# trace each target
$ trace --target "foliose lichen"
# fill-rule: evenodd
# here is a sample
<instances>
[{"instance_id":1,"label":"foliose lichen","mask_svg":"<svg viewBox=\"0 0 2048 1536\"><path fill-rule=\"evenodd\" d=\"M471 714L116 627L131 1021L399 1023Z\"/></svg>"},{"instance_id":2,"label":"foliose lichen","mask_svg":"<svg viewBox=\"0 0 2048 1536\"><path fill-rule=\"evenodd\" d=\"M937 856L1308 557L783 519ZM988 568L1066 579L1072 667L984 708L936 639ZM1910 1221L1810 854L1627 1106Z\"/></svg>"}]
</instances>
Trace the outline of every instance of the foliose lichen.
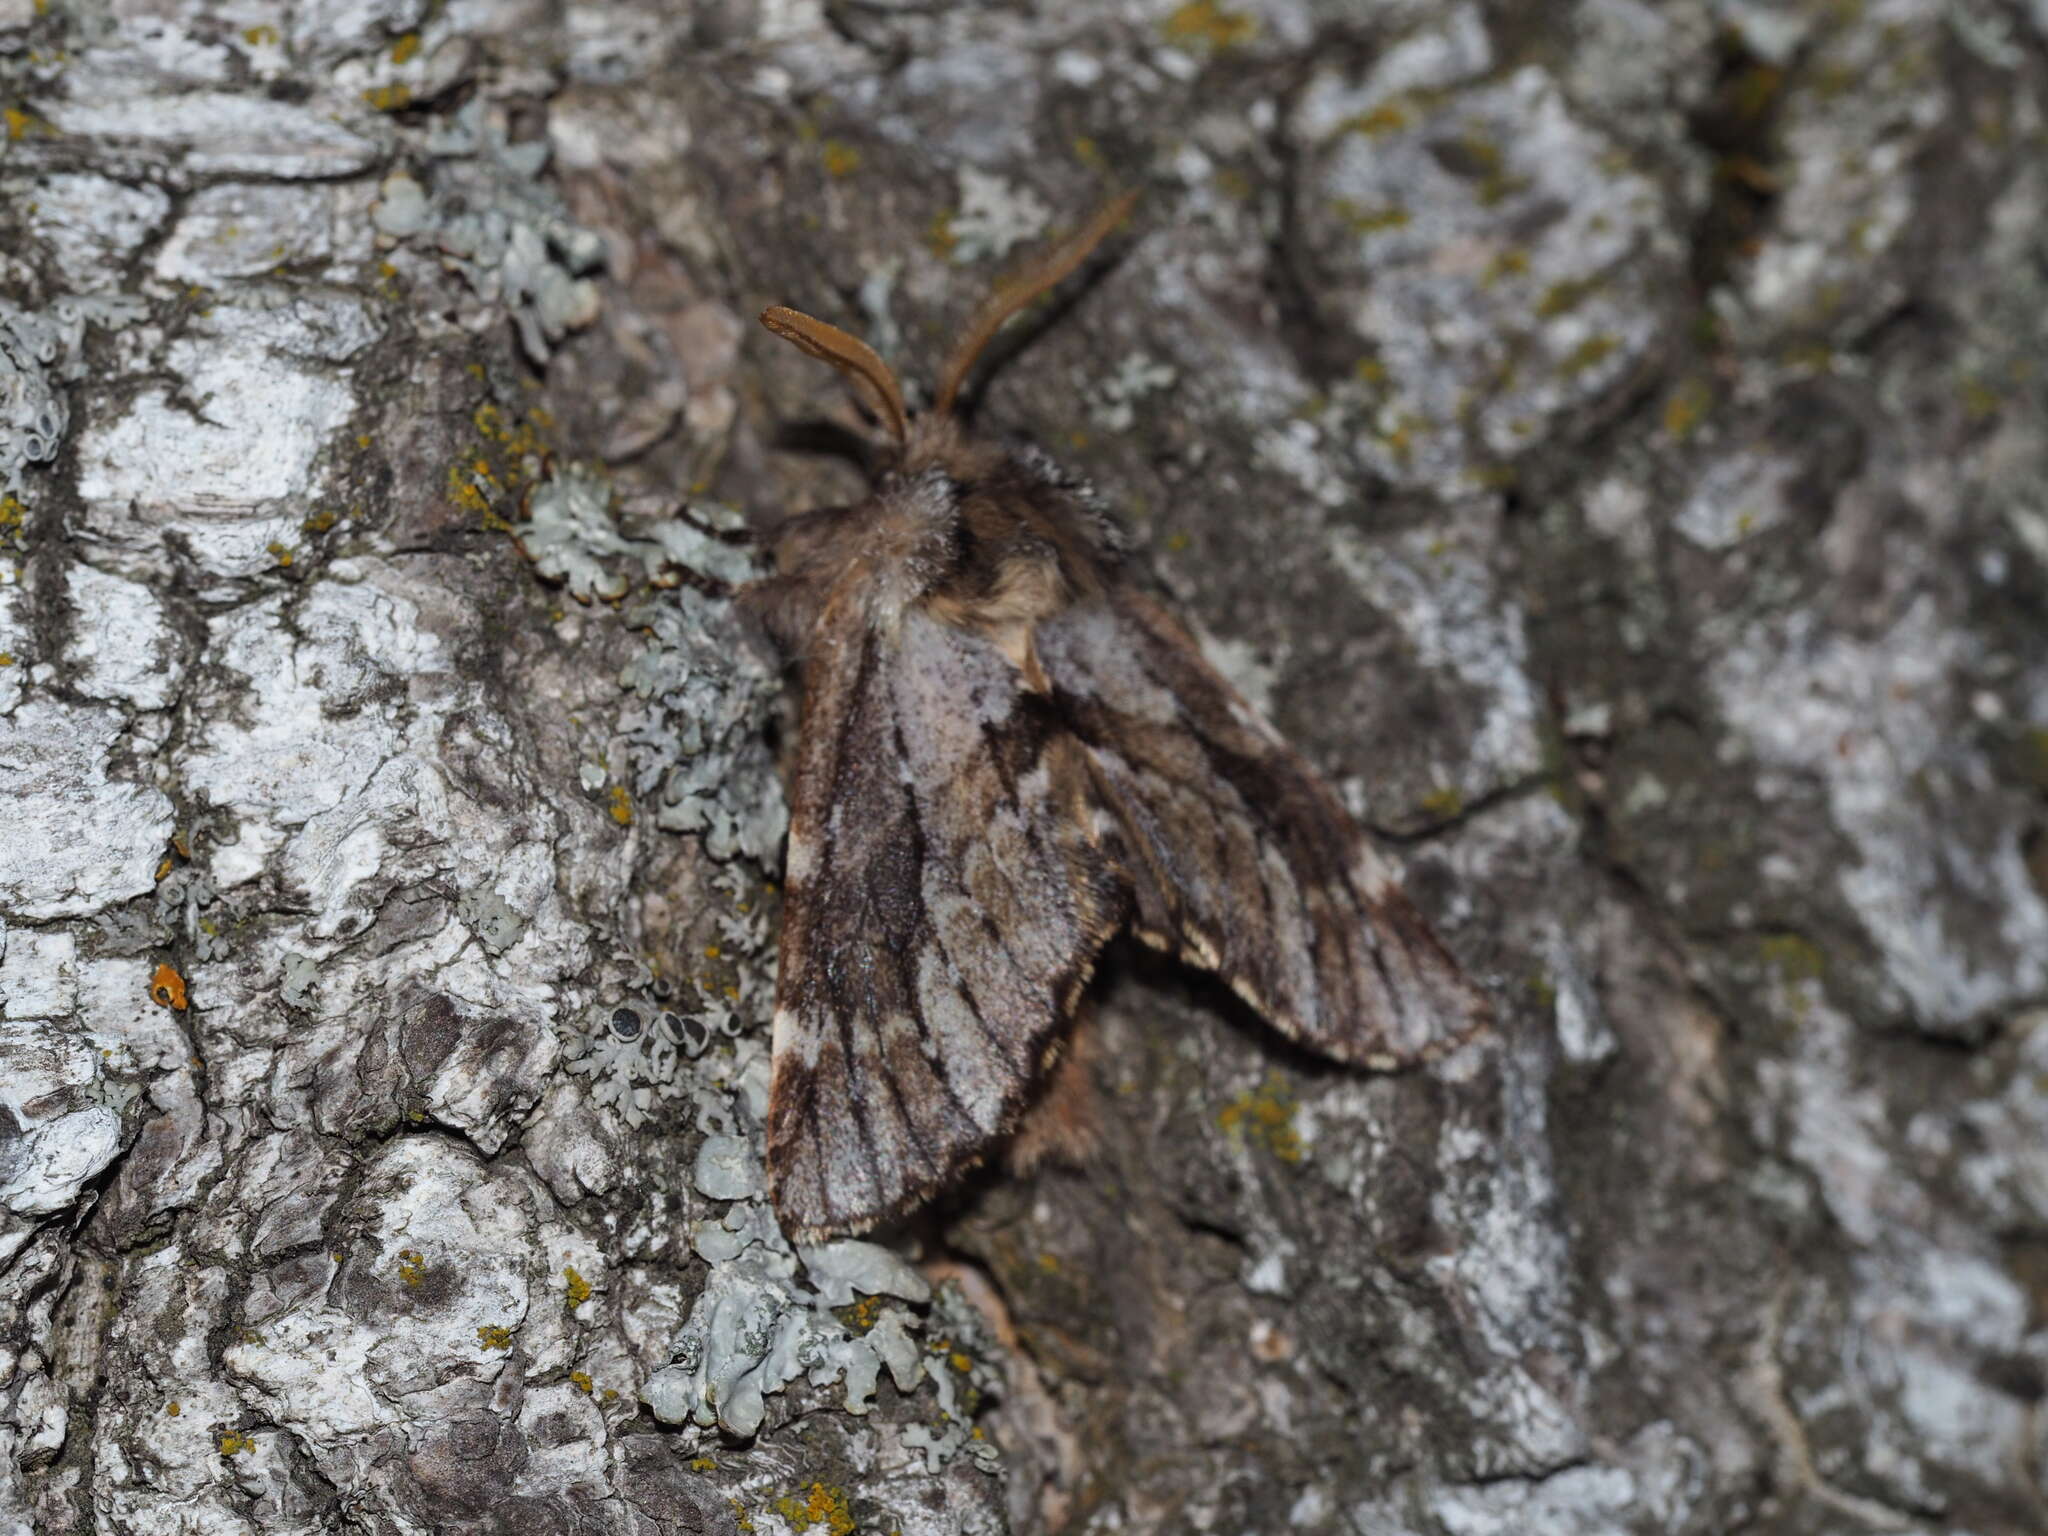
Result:
<instances>
[{"instance_id":1,"label":"foliose lichen","mask_svg":"<svg viewBox=\"0 0 2048 1536\"><path fill-rule=\"evenodd\" d=\"M517 943L527 928L527 919L493 890L485 886L461 892L456 901L456 915L476 936L485 949L493 955L502 953Z\"/></svg>"},{"instance_id":2,"label":"foliose lichen","mask_svg":"<svg viewBox=\"0 0 2048 1536\"><path fill-rule=\"evenodd\" d=\"M1003 260L1016 245L1036 238L1048 227L1052 213L1046 204L1027 188L1019 189L999 177L963 165L958 172L960 207L947 221L952 260L964 265L986 259Z\"/></svg>"},{"instance_id":3,"label":"foliose lichen","mask_svg":"<svg viewBox=\"0 0 2048 1536\"><path fill-rule=\"evenodd\" d=\"M132 323L148 312L139 299L105 296L61 298L41 311L29 311L0 298L0 503L20 501L28 469L55 459L71 424L63 386L84 376L84 333L90 324L117 325Z\"/></svg>"},{"instance_id":4,"label":"foliose lichen","mask_svg":"<svg viewBox=\"0 0 2048 1536\"><path fill-rule=\"evenodd\" d=\"M776 672L748 635L731 605L686 588L649 598L628 611L626 619L648 637L644 650L623 669L621 682L639 701L620 716L635 799L654 808L655 824L665 830L698 834L713 859L742 855L764 867L772 866L788 816L763 730L779 688Z\"/></svg>"},{"instance_id":5,"label":"foliose lichen","mask_svg":"<svg viewBox=\"0 0 2048 1536\"><path fill-rule=\"evenodd\" d=\"M380 233L393 243L419 241L440 252L443 264L457 273L481 301L510 313L526 353L537 363L546 362L556 342L595 319L600 301L593 277L606 257L602 236L571 223L555 191L540 179L551 150L546 138L513 143L478 96L427 137L424 147L432 167L429 185L402 171L385 178L372 217Z\"/></svg>"},{"instance_id":6,"label":"foliose lichen","mask_svg":"<svg viewBox=\"0 0 2048 1536\"><path fill-rule=\"evenodd\" d=\"M819 1388L842 1382L848 1412L866 1413L884 1371L904 1394L928 1376L936 1385L939 1406L934 1426L912 1426L916 1444L935 1467L966 1448L987 1461L995 1452L973 1434L972 1410L994 1383L976 1321L962 1304L942 1298L935 1314L947 1331L942 1341L919 1341L930 1329L913 1310L933 1302L931 1287L901 1257L880 1245L853 1240L793 1247L780 1228L763 1188L761 1127L767 1104L770 1058L764 1041L750 1037L734 1043L721 1088L692 1089L705 1139L692 1181L709 1198L729 1202L724 1212L692 1223L693 1250L712 1267L703 1289L670 1346L670 1362L644 1384L639 1395L664 1423L718 1426L730 1433L751 1437L765 1421L766 1397L803 1378Z\"/></svg>"},{"instance_id":7,"label":"foliose lichen","mask_svg":"<svg viewBox=\"0 0 2048 1536\"><path fill-rule=\"evenodd\" d=\"M699 1059L714 1042L737 1039L743 1027L741 1015L727 999L712 994L688 1010L635 1000L593 1004L584 1014L584 1028L565 1044L565 1066L571 1074L588 1078L591 1101L620 1115L632 1129L647 1124L656 1105L686 1097L693 1083L683 1064Z\"/></svg>"}]
</instances>

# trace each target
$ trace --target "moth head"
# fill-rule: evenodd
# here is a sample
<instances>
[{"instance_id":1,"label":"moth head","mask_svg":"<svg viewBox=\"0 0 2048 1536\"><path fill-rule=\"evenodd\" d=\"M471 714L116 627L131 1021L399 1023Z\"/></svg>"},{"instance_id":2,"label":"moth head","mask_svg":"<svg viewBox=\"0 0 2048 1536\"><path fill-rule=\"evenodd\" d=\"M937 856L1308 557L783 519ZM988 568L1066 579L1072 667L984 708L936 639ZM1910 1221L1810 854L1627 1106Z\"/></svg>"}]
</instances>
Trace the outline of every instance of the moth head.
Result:
<instances>
[{"instance_id":1,"label":"moth head","mask_svg":"<svg viewBox=\"0 0 2048 1536\"><path fill-rule=\"evenodd\" d=\"M932 410L914 423L897 378L880 356L862 340L826 322L785 306L772 306L759 316L765 328L841 371L886 436L884 460L890 467L901 466L910 456L913 432L929 423L941 427L952 420L963 385L990 341L1010 318L1069 276L1129 214L1138 196L1133 190L1111 201L1073 234L997 285L976 309L940 373Z\"/></svg>"}]
</instances>

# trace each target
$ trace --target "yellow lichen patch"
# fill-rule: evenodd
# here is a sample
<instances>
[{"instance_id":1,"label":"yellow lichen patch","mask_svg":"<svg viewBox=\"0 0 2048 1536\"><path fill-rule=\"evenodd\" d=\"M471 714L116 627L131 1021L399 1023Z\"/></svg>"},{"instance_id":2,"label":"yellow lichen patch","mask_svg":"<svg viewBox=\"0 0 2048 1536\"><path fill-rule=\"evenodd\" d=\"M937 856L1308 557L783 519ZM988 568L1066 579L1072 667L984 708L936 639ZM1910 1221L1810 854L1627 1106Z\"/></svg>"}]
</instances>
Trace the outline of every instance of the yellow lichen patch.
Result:
<instances>
[{"instance_id":1,"label":"yellow lichen patch","mask_svg":"<svg viewBox=\"0 0 2048 1536\"><path fill-rule=\"evenodd\" d=\"M181 1412L181 1405L179 1401L175 1400L171 1400L166 1405L166 1412L168 1416L175 1417L179 1416Z\"/></svg>"},{"instance_id":2,"label":"yellow lichen patch","mask_svg":"<svg viewBox=\"0 0 2048 1536\"><path fill-rule=\"evenodd\" d=\"M1340 132L1351 132L1377 138L1406 128L1410 120L1408 111L1396 102L1387 102L1345 120L1340 126Z\"/></svg>"},{"instance_id":3,"label":"yellow lichen patch","mask_svg":"<svg viewBox=\"0 0 2048 1536\"><path fill-rule=\"evenodd\" d=\"M972 1368L972 1359L966 1353L956 1350L948 1356L948 1362L955 1371L962 1374L968 1373Z\"/></svg>"},{"instance_id":4,"label":"yellow lichen patch","mask_svg":"<svg viewBox=\"0 0 2048 1536\"><path fill-rule=\"evenodd\" d=\"M10 106L0 109L0 122L4 122L6 136L9 141L19 142L32 133L42 136L54 136L55 131L48 123L25 109Z\"/></svg>"},{"instance_id":5,"label":"yellow lichen patch","mask_svg":"<svg viewBox=\"0 0 2048 1536\"><path fill-rule=\"evenodd\" d=\"M272 46L280 41L280 35L276 27L266 24L258 24L243 29L241 35L245 43L252 47Z\"/></svg>"},{"instance_id":6,"label":"yellow lichen patch","mask_svg":"<svg viewBox=\"0 0 2048 1536\"><path fill-rule=\"evenodd\" d=\"M591 1395L593 1388L593 1381L589 1374L579 1370L569 1372L569 1380L577 1389L587 1395Z\"/></svg>"},{"instance_id":7,"label":"yellow lichen patch","mask_svg":"<svg viewBox=\"0 0 2048 1536\"><path fill-rule=\"evenodd\" d=\"M509 417L497 404L486 402L476 407L471 418L478 438L450 467L447 475L451 499L464 510L478 515L486 531L507 531L513 526L498 509L525 485L531 465L546 458L548 445L542 434L552 426L552 419L538 407L527 413L524 421Z\"/></svg>"},{"instance_id":8,"label":"yellow lichen patch","mask_svg":"<svg viewBox=\"0 0 2048 1536\"><path fill-rule=\"evenodd\" d=\"M1794 934L1775 934L1760 939L1759 950L1763 962L1788 984L1819 980L1827 970L1825 953L1808 940Z\"/></svg>"},{"instance_id":9,"label":"yellow lichen patch","mask_svg":"<svg viewBox=\"0 0 2048 1536\"><path fill-rule=\"evenodd\" d=\"M267 552L271 554L280 568L289 568L293 565L295 556L292 550L280 542L273 541L266 546Z\"/></svg>"},{"instance_id":10,"label":"yellow lichen patch","mask_svg":"<svg viewBox=\"0 0 2048 1536\"><path fill-rule=\"evenodd\" d=\"M1619 339L1610 333L1598 333L1581 342L1560 364L1560 371L1569 378L1596 366L1617 350L1620 344Z\"/></svg>"},{"instance_id":11,"label":"yellow lichen patch","mask_svg":"<svg viewBox=\"0 0 2048 1536\"><path fill-rule=\"evenodd\" d=\"M152 977L148 995L159 1005L177 1011L185 1011L189 1003L185 980L176 969L167 962L159 964Z\"/></svg>"},{"instance_id":12,"label":"yellow lichen patch","mask_svg":"<svg viewBox=\"0 0 2048 1536\"><path fill-rule=\"evenodd\" d=\"M409 1287L417 1287L424 1277L426 1270L424 1258L417 1250L405 1249L398 1252L398 1272L403 1283Z\"/></svg>"},{"instance_id":13,"label":"yellow lichen patch","mask_svg":"<svg viewBox=\"0 0 2048 1536\"><path fill-rule=\"evenodd\" d=\"M849 1304L833 1309L834 1316L852 1331L862 1334L868 1333L878 1319L882 1304L881 1298L874 1296L864 1296Z\"/></svg>"},{"instance_id":14,"label":"yellow lichen patch","mask_svg":"<svg viewBox=\"0 0 2048 1536\"><path fill-rule=\"evenodd\" d=\"M698 1456L691 1461L690 1466L692 1470L702 1473L714 1471L718 1468L716 1461L708 1456Z\"/></svg>"},{"instance_id":15,"label":"yellow lichen patch","mask_svg":"<svg viewBox=\"0 0 2048 1536\"><path fill-rule=\"evenodd\" d=\"M2048 726L2031 726L2024 732L2021 765L2021 771L2036 789L2048 791Z\"/></svg>"},{"instance_id":16,"label":"yellow lichen patch","mask_svg":"<svg viewBox=\"0 0 2048 1536\"><path fill-rule=\"evenodd\" d=\"M1511 246L1498 253L1489 264L1481 279L1483 286L1491 287L1505 277L1526 273L1530 265L1530 258L1526 249L1518 246Z\"/></svg>"},{"instance_id":17,"label":"yellow lichen patch","mask_svg":"<svg viewBox=\"0 0 2048 1536\"><path fill-rule=\"evenodd\" d=\"M1463 810L1464 804L1461 792L1453 786L1442 786L1429 792L1422 797L1420 803L1421 809L1433 817L1440 819L1454 818Z\"/></svg>"},{"instance_id":18,"label":"yellow lichen patch","mask_svg":"<svg viewBox=\"0 0 2048 1536\"><path fill-rule=\"evenodd\" d=\"M1337 199L1332 208L1353 233L1362 235L1406 227L1411 221L1411 215L1406 209L1398 206L1368 208L1344 199Z\"/></svg>"},{"instance_id":19,"label":"yellow lichen patch","mask_svg":"<svg viewBox=\"0 0 2048 1536\"><path fill-rule=\"evenodd\" d=\"M393 64L404 65L418 55L421 47L421 38L417 32L409 32L398 38L391 50L389 57Z\"/></svg>"},{"instance_id":20,"label":"yellow lichen patch","mask_svg":"<svg viewBox=\"0 0 2048 1536\"><path fill-rule=\"evenodd\" d=\"M387 113L399 111L410 105L412 99L410 87L403 83L393 83L363 91L362 99L374 110Z\"/></svg>"},{"instance_id":21,"label":"yellow lichen patch","mask_svg":"<svg viewBox=\"0 0 2048 1536\"><path fill-rule=\"evenodd\" d=\"M228 1431L221 1434L216 1443L220 1455L227 1457L254 1450L257 1444L251 1435L235 1431Z\"/></svg>"},{"instance_id":22,"label":"yellow lichen patch","mask_svg":"<svg viewBox=\"0 0 2048 1536\"><path fill-rule=\"evenodd\" d=\"M1568 313L1579 306L1598 286L1598 279L1568 279L1552 284L1540 298L1537 309L1538 318L1552 318Z\"/></svg>"},{"instance_id":23,"label":"yellow lichen patch","mask_svg":"<svg viewBox=\"0 0 2048 1536\"><path fill-rule=\"evenodd\" d=\"M1997 390L1980 378L1970 378L1963 381L1961 388L1962 403L1966 415L1974 420L1981 420L1997 414L2002 406L2002 398Z\"/></svg>"},{"instance_id":24,"label":"yellow lichen patch","mask_svg":"<svg viewBox=\"0 0 2048 1536\"><path fill-rule=\"evenodd\" d=\"M1297 1106L1290 1087L1278 1075L1270 1075L1259 1088L1242 1093L1218 1112L1218 1123L1227 1134L1263 1147L1283 1162L1294 1164L1302 1160L1305 1150L1293 1123Z\"/></svg>"},{"instance_id":25,"label":"yellow lichen patch","mask_svg":"<svg viewBox=\"0 0 2048 1536\"><path fill-rule=\"evenodd\" d=\"M1685 381L1667 398L1662 414L1662 425L1665 432L1672 437L1682 439L1688 436L1705 416L1712 403L1712 388L1706 380L1695 377Z\"/></svg>"},{"instance_id":26,"label":"yellow lichen patch","mask_svg":"<svg viewBox=\"0 0 2048 1536\"><path fill-rule=\"evenodd\" d=\"M0 495L0 546L22 547L22 534L26 519L26 509L13 493Z\"/></svg>"},{"instance_id":27,"label":"yellow lichen patch","mask_svg":"<svg viewBox=\"0 0 2048 1536\"><path fill-rule=\"evenodd\" d=\"M302 524L302 530L315 534L323 533L333 527L339 519L337 514L331 510L323 510L304 520Z\"/></svg>"},{"instance_id":28,"label":"yellow lichen patch","mask_svg":"<svg viewBox=\"0 0 2048 1536\"><path fill-rule=\"evenodd\" d=\"M565 1266L563 1270L568 1304L571 1309L579 1307L593 1295L593 1286L573 1267Z\"/></svg>"},{"instance_id":29,"label":"yellow lichen patch","mask_svg":"<svg viewBox=\"0 0 2048 1536\"><path fill-rule=\"evenodd\" d=\"M485 1349L505 1350L511 1348L513 1341L513 1331L508 1327L500 1325L481 1325L477 1330L480 1345Z\"/></svg>"},{"instance_id":30,"label":"yellow lichen patch","mask_svg":"<svg viewBox=\"0 0 2048 1536\"><path fill-rule=\"evenodd\" d=\"M1225 10L1216 0L1187 0L1165 19L1161 28L1170 42L1187 45L1201 45L1219 51L1242 45L1257 33L1257 19L1249 14Z\"/></svg>"},{"instance_id":31,"label":"yellow lichen patch","mask_svg":"<svg viewBox=\"0 0 2048 1536\"><path fill-rule=\"evenodd\" d=\"M849 1536L857 1529L846 1494L840 1489L814 1481L801 1497L786 1496L775 1501L774 1508L798 1533L820 1528L828 1536Z\"/></svg>"},{"instance_id":32,"label":"yellow lichen patch","mask_svg":"<svg viewBox=\"0 0 2048 1536\"><path fill-rule=\"evenodd\" d=\"M1414 435L1423 423L1412 414L1402 413L1381 435L1382 441L1399 464L1406 466L1412 461L1414 448Z\"/></svg>"},{"instance_id":33,"label":"yellow lichen patch","mask_svg":"<svg viewBox=\"0 0 2048 1536\"><path fill-rule=\"evenodd\" d=\"M624 786L615 784L611 787L609 799L609 813L614 821L622 827L629 825L633 819L633 808L629 793Z\"/></svg>"},{"instance_id":34,"label":"yellow lichen patch","mask_svg":"<svg viewBox=\"0 0 2048 1536\"><path fill-rule=\"evenodd\" d=\"M860 167L861 157L856 148L837 139L826 139L821 146L821 158L827 175L836 178L843 178L854 173Z\"/></svg>"}]
</instances>

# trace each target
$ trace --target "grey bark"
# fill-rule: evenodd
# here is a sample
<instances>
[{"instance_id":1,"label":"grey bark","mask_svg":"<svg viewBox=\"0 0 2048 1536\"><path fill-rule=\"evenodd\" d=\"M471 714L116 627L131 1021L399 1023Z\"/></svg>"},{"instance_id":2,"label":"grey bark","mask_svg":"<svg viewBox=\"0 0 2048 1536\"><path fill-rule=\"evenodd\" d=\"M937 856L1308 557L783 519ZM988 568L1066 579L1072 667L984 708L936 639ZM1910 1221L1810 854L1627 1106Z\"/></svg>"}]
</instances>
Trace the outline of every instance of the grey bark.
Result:
<instances>
[{"instance_id":1,"label":"grey bark","mask_svg":"<svg viewBox=\"0 0 2048 1536\"><path fill-rule=\"evenodd\" d=\"M2048 431L2048 9L2039 0L1509 5L1322 0L1126 5L318 3L288 9L0 0L0 919L0 1531L2022 1532L2048 1525ZM1292 1054L1215 987L1133 952L1113 952L1077 1045L1103 1106L1078 1161L984 1176L908 1233L792 1253L762 1203L758 1130L773 963L779 681L721 592L752 565L701 525L753 523L855 491L849 468L778 441L839 408L831 379L750 327L762 303L791 302L863 333L914 379L1002 264L1126 183L1148 191L1125 247L1005 346L981 420L1034 438L1108 490L1222 664L1344 790L1504 1015L1497 1035L1427 1073L1362 1078Z\"/></svg>"}]
</instances>

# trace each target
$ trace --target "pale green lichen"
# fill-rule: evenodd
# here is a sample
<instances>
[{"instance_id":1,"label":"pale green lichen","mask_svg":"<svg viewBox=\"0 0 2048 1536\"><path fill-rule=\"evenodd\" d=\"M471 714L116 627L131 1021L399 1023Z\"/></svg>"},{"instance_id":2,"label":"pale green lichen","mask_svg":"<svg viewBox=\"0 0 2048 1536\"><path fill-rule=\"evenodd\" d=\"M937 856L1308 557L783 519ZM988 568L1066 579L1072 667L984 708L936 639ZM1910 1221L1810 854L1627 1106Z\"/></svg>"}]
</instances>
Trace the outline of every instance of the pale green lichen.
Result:
<instances>
[{"instance_id":1,"label":"pale green lichen","mask_svg":"<svg viewBox=\"0 0 2048 1536\"><path fill-rule=\"evenodd\" d=\"M527 929L527 919L494 891L485 886L461 892L456 901L456 915L476 936L478 940L490 954L500 954L515 945Z\"/></svg>"},{"instance_id":2,"label":"pale green lichen","mask_svg":"<svg viewBox=\"0 0 2048 1536\"><path fill-rule=\"evenodd\" d=\"M545 362L563 336L592 322L600 304L593 276L605 263L603 238L570 222L558 197L540 178L551 149L546 137L513 143L479 95L429 135L425 148L438 164L431 191L407 173L386 177L370 217L388 243L411 242L432 247L484 302L502 305L515 323L523 348L535 362ZM395 111L409 103L409 88L399 82L371 91L371 106Z\"/></svg>"}]
</instances>

